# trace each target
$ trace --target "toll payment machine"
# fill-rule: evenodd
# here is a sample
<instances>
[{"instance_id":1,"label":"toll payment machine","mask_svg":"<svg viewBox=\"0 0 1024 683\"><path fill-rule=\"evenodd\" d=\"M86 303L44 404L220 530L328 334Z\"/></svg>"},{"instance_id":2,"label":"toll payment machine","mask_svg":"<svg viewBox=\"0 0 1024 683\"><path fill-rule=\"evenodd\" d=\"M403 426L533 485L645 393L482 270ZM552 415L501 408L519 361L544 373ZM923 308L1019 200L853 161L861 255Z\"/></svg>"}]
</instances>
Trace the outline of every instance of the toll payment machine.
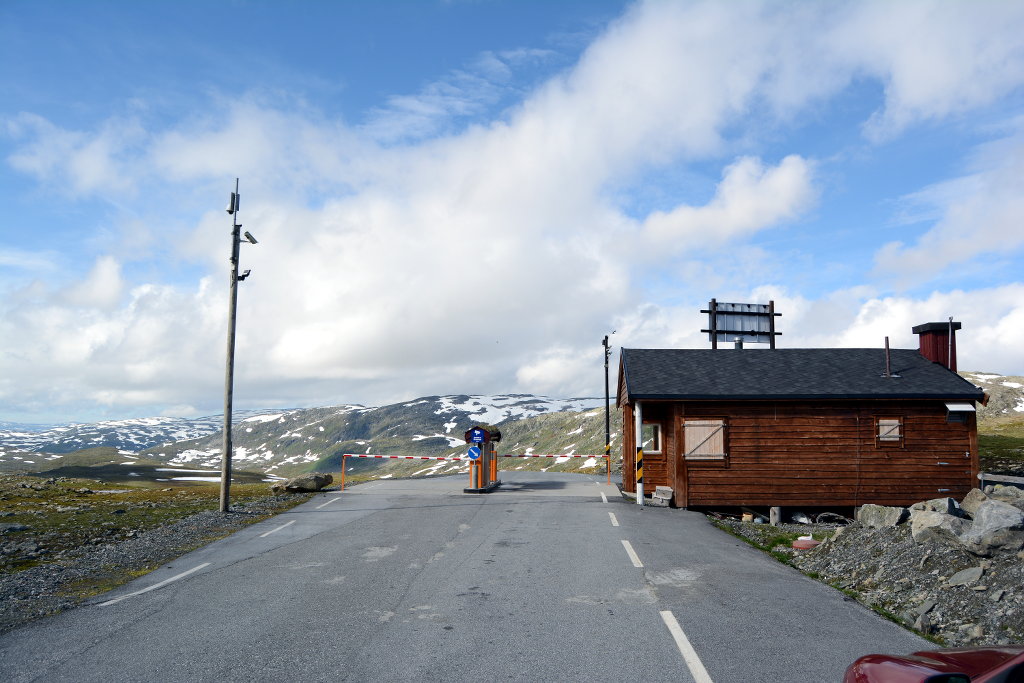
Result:
<instances>
[{"instance_id":1,"label":"toll payment machine","mask_svg":"<svg viewBox=\"0 0 1024 683\"><path fill-rule=\"evenodd\" d=\"M465 432L465 440L468 445L467 456L470 462L470 486L464 489L464 493L489 493L499 487L501 483L497 476L497 456L495 444L501 440L501 431L494 427L477 425Z\"/></svg>"}]
</instances>

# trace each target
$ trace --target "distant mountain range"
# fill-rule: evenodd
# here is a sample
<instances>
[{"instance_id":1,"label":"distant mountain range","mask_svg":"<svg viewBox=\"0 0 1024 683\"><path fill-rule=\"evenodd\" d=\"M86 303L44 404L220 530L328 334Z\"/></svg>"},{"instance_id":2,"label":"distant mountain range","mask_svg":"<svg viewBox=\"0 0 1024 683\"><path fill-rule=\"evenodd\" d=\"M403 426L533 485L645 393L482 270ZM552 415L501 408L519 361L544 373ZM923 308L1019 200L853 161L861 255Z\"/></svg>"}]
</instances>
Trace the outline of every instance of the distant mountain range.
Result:
<instances>
[{"instance_id":1,"label":"distant mountain range","mask_svg":"<svg viewBox=\"0 0 1024 683\"><path fill-rule=\"evenodd\" d=\"M599 455L604 452L604 398L557 399L521 394L486 396L433 396L381 407L349 405L307 409L235 412L233 423L234 469L272 476L289 476L309 470L340 472L342 453L457 457L465 454L464 432L476 424L499 426L504 436L498 450L503 454ZM0 471L35 472L73 466L146 467L196 470L190 474L213 476L220 467L223 417L216 415L194 419L162 417L55 426L0 423ZM968 370L960 374L989 394L988 404L978 408L980 428L1024 422L1024 378ZM346 468L355 473L373 472L378 476L456 472L465 470L466 462L349 458ZM603 460L561 458L502 461L502 468L584 470L604 466ZM612 405L613 462L618 460L620 417Z\"/></svg>"},{"instance_id":2,"label":"distant mountain range","mask_svg":"<svg viewBox=\"0 0 1024 683\"><path fill-rule=\"evenodd\" d=\"M604 449L604 410L592 411L604 405L604 398L557 399L520 394L492 396L434 396L382 407L350 405L308 409L238 413L233 421L234 468L280 476L311 470L340 471L342 453L410 455L456 456L465 454L464 432L476 424L499 425L506 438L500 443L536 453L552 449L556 453L602 453ZM88 465L117 465L131 469L132 463L189 468L209 474L220 466L222 416L195 419L157 418L59 426L32 431L24 429L0 429L0 471L39 471L74 465L84 458ZM375 470L394 471L397 476L414 465L435 466L437 462L352 459L349 466L355 471ZM440 461L441 468L464 469L465 463Z\"/></svg>"},{"instance_id":3,"label":"distant mountain range","mask_svg":"<svg viewBox=\"0 0 1024 683\"><path fill-rule=\"evenodd\" d=\"M89 448L110 447L133 453L160 444L195 438L221 431L223 424L223 414L197 418L153 417L89 423L72 423L61 425L46 425L0 422L0 449L57 454L68 453ZM265 414L271 411L243 411L237 415L238 420Z\"/></svg>"}]
</instances>

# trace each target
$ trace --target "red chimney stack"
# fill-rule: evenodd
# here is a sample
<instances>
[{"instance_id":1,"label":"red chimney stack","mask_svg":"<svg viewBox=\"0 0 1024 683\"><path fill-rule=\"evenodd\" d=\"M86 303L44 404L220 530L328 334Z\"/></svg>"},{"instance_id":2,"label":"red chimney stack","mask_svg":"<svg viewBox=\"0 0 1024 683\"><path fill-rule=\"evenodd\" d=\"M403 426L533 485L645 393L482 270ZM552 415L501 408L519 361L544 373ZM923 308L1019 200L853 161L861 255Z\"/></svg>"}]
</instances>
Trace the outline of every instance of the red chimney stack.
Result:
<instances>
[{"instance_id":1,"label":"red chimney stack","mask_svg":"<svg viewBox=\"0 0 1024 683\"><path fill-rule=\"evenodd\" d=\"M950 320L949 322L931 322L913 327L912 331L919 336L919 352L926 358L942 365L953 372L957 371L956 343L955 332L961 328L961 323Z\"/></svg>"}]
</instances>

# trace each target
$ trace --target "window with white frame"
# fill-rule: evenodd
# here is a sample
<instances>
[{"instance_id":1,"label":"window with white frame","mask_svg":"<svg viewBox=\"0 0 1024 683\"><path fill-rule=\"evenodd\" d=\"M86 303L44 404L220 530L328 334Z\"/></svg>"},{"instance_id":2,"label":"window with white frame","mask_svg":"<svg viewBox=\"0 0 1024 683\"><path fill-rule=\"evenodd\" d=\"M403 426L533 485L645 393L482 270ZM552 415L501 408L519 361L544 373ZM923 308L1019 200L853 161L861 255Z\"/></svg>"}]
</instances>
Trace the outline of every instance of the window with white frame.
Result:
<instances>
[{"instance_id":1,"label":"window with white frame","mask_svg":"<svg viewBox=\"0 0 1024 683\"><path fill-rule=\"evenodd\" d=\"M683 457L688 460L723 460L726 456L726 423L724 419L686 419L684 423L684 444Z\"/></svg>"},{"instance_id":2,"label":"window with white frame","mask_svg":"<svg viewBox=\"0 0 1024 683\"><path fill-rule=\"evenodd\" d=\"M661 442L661 425L657 423L646 423L642 424L641 442L644 453L661 453L662 449Z\"/></svg>"}]
</instances>

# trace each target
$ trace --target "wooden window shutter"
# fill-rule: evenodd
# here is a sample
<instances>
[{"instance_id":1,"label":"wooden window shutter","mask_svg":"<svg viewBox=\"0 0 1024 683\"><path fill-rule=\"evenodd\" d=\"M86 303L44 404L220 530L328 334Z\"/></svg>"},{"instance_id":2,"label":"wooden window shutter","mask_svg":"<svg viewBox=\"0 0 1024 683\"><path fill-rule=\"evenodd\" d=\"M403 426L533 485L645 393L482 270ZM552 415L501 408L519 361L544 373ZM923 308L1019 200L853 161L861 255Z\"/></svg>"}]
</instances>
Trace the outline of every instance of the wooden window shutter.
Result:
<instances>
[{"instance_id":1,"label":"wooden window shutter","mask_svg":"<svg viewBox=\"0 0 1024 683\"><path fill-rule=\"evenodd\" d=\"M887 419L879 418L878 423L877 436L879 441L884 442L898 442L902 440L902 420L897 418L889 418Z\"/></svg>"},{"instance_id":2,"label":"wooden window shutter","mask_svg":"<svg viewBox=\"0 0 1024 683\"><path fill-rule=\"evenodd\" d=\"M691 460L717 460L726 458L725 447L725 419L710 419L708 420L685 420L684 425L684 458Z\"/></svg>"}]
</instances>

